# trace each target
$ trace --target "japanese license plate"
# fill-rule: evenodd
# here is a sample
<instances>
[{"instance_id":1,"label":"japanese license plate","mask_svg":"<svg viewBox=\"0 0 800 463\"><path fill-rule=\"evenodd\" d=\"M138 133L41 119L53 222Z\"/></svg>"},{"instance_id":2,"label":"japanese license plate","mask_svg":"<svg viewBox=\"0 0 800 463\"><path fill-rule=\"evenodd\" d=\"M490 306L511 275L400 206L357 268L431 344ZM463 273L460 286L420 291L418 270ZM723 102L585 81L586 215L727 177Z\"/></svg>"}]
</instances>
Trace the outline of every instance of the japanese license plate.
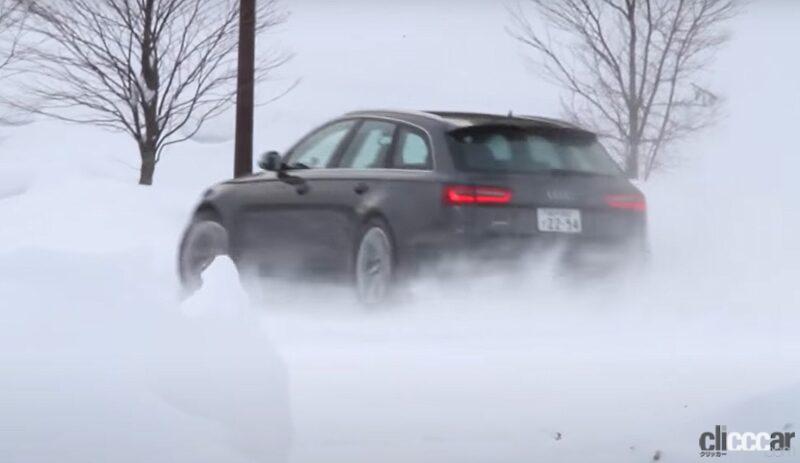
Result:
<instances>
[{"instance_id":1,"label":"japanese license plate","mask_svg":"<svg viewBox=\"0 0 800 463\"><path fill-rule=\"evenodd\" d=\"M581 215L580 210L576 209L548 208L538 208L537 215L538 231L543 232L568 233L581 233L582 229Z\"/></svg>"}]
</instances>

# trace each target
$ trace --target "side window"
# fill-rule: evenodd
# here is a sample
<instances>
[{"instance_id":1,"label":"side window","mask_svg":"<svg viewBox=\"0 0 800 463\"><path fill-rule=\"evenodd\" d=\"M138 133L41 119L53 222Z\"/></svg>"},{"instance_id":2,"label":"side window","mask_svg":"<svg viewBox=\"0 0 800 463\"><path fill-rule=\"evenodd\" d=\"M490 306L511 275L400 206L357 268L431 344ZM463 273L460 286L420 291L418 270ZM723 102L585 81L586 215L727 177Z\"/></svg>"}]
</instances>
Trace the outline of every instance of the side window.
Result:
<instances>
[{"instance_id":1,"label":"side window","mask_svg":"<svg viewBox=\"0 0 800 463\"><path fill-rule=\"evenodd\" d=\"M307 138L292 150L289 161L290 164L302 164L310 168L322 168L327 167L331 159L344 138L355 123L353 119L332 124L321 129Z\"/></svg>"},{"instance_id":2,"label":"side window","mask_svg":"<svg viewBox=\"0 0 800 463\"><path fill-rule=\"evenodd\" d=\"M366 120L358 129L344 153L339 163L339 167L346 168L356 168L360 169L371 168L379 168L385 165L386 157L391 147L394 133L396 126L391 123L380 121Z\"/></svg>"},{"instance_id":3,"label":"side window","mask_svg":"<svg viewBox=\"0 0 800 463\"><path fill-rule=\"evenodd\" d=\"M396 168L409 169L430 169L432 165L430 151L424 136L420 133L406 128L402 128L399 135L398 141L398 145L393 157L392 166Z\"/></svg>"}]
</instances>

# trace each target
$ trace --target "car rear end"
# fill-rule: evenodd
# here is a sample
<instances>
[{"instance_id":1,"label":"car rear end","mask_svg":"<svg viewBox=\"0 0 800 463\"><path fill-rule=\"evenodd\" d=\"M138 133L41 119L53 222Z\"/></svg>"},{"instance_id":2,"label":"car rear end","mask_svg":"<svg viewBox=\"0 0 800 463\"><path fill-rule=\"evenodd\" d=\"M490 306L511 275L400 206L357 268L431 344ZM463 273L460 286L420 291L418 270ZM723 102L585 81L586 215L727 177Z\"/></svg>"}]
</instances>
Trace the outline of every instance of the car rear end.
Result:
<instances>
[{"instance_id":1,"label":"car rear end","mask_svg":"<svg viewBox=\"0 0 800 463\"><path fill-rule=\"evenodd\" d=\"M564 263L580 265L612 265L643 256L646 245L646 201L641 192L628 181L593 134L578 129L519 123L494 123L461 127L447 133L454 169L451 181L442 185L442 199L459 247L482 258L516 256L526 250L558 250Z\"/></svg>"}]
</instances>

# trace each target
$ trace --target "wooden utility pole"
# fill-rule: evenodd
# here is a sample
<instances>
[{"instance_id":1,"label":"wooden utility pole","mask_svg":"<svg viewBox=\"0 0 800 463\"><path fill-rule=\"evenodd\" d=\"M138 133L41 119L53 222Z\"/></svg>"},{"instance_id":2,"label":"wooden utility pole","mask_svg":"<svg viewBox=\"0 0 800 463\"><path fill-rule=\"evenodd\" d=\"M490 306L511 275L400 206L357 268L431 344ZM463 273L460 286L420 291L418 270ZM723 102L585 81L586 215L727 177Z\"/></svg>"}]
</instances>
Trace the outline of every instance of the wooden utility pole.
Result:
<instances>
[{"instance_id":1,"label":"wooden utility pole","mask_svg":"<svg viewBox=\"0 0 800 463\"><path fill-rule=\"evenodd\" d=\"M256 19L256 0L240 0L240 17L239 32L237 89L234 176L239 177L252 173L253 153L254 103L255 41Z\"/></svg>"}]
</instances>

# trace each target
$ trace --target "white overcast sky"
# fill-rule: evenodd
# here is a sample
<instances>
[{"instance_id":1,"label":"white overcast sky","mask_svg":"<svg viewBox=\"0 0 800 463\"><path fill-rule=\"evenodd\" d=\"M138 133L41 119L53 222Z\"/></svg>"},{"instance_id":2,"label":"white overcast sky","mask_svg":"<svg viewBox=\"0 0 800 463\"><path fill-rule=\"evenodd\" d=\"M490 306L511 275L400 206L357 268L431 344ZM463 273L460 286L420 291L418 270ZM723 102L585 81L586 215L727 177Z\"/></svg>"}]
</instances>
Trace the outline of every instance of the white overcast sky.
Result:
<instances>
[{"instance_id":1,"label":"white overcast sky","mask_svg":"<svg viewBox=\"0 0 800 463\"><path fill-rule=\"evenodd\" d=\"M285 0L282 5L292 13L289 20L275 36L285 48L295 53L294 59L279 72L282 78L302 77L301 85L280 101L262 109L258 116L268 119L297 113L304 120L310 112L316 115L333 115L352 109L379 107L420 109L464 109L506 112L511 109L519 112L559 115L559 90L541 79L526 62L524 49L506 33L505 26L510 22L506 6L513 3L502 0L408 0L404 1L372 0ZM717 61L715 81L723 92L739 93L748 100L756 92L773 92L782 88L797 95L797 74L789 71L799 69L794 56L800 41L800 1L786 0L752 1L732 25L733 40Z\"/></svg>"}]
</instances>

